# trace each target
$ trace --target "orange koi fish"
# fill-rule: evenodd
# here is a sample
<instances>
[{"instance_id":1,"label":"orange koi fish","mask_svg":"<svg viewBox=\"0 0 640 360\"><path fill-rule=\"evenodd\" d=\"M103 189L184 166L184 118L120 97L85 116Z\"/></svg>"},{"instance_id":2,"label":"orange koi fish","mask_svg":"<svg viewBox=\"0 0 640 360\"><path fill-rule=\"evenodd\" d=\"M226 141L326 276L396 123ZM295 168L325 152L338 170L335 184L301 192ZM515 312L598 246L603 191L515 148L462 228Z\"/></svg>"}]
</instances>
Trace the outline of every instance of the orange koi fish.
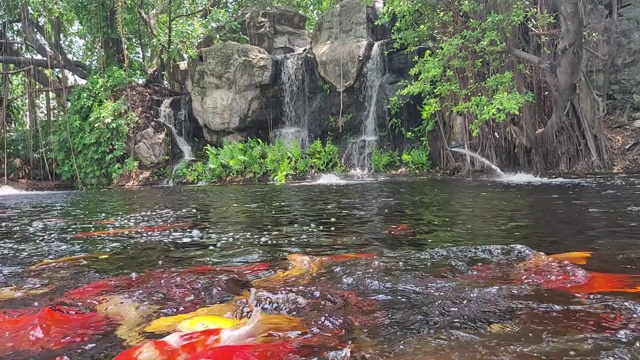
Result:
<instances>
[{"instance_id":1,"label":"orange koi fish","mask_svg":"<svg viewBox=\"0 0 640 360\"><path fill-rule=\"evenodd\" d=\"M81 263L85 259L93 258L102 259L107 258L111 255L107 253L99 253L95 254L89 254L73 256L60 258L51 260L47 259L30 267L29 270L36 270L40 268L50 266L54 266L67 263L72 264L77 264Z\"/></svg>"},{"instance_id":2,"label":"orange koi fish","mask_svg":"<svg viewBox=\"0 0 640 360\"><path fill-rule=\"evenodd\" d=\"M287 258L290 264L288 270L279 272L271 276L253 281L253 286L267 286L280 285L284 282L295 280L303 283L310 280L310 277L316 274L326 264L342 261L346 261L354 259L369 258L375 257L375 254L367 253L359 254L344 254L328 256L311 256L299 254L289 254Z\"/></svg>"},{"instance_id":3,"label":"orange koi fish","mask_svg":"<svg viewBox=\"0 0 640 360\"><path fill-rule=\"evenodd\" d=\"M167 225L161 225L147 226L136 228L129 228L106 230L102 231L84 232L78 233L72 236L73 238L82 237L107 236L140 232L158 232L170 230L183 229L190 229L201 228L205 225L194 223L177 223L179 224Z\"/></svg>"},{"instance_id":4,"label":"orange koi fish","mask_svg":"<svg viewBox=\"0 0 640 360\"><path fill-rule=\"evenodd\" d=\"M584 252L576 252L547 256L541 253L526 262L517 265L516 271L505 272L492 265L474 267L473 277L487 279L502 278L506 277L517 283L540 286L545 289L560 290L577 293L629 292L628 293L640 292L640 275L593 272L585 270L574 264L584 264L591 254Z\"/></svg>"},{"instance_id":5,"label":"orange koi fish","mask_svg":"<svg viewBox=\"0 0 640 360\"><path fill-rule=\"evenodd\" d=\"M567 252L569 253L564 253L549 255L550 258L559 261L566 261L578 265L586 265L587 259L591 258L592 252Z\"/></svg>"}]
</instances>

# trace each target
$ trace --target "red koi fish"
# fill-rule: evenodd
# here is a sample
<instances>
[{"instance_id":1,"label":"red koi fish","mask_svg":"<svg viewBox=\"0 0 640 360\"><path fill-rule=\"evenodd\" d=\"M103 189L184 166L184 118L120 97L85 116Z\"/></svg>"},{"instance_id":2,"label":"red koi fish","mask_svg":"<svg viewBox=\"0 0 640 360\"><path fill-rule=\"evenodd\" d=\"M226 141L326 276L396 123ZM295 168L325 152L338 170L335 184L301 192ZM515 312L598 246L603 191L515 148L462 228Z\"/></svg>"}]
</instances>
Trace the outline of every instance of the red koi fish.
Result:
<instances>
[{"instance_id":1,"label":"red koi fish","mask_svg":"<svg viewBox=\"0 0 640 360\"><path fill-rule=\"evenodd\" d=\"M284 360L295 349L289 342L276 342L269 343L245 345L223 346L214 347L197 353L187 358L186 360L274 360Z\"/></svg>"},{"instance_id":2,"label":"red koi fish","mask_svg":"<svg viewBox=\"0 0 640 360\"><path fill-rule=\"evenodd\" d=\"M387 232L392 235L408 235L415 236L417 232L413 229L407 224L401 224L399 225L392 225L387 227Z\"/></svg>"},{"instance_id":3,"label":"red koi fish","mask_svg":"<svg viewBox=\"0 0 640 360\"><path fill-rule=\"evenodd\" d=\"M0 347L6 354L18 351L24 351L45 349L54 350L59 349L71 344L86 342L90 340L93 336L106 330L108 323L106 319L96 313L87 313L64 307L58 307L54 309L50 307L46 307L37 312L33 309L29 309L13 311L5 311L0 313Z\"/></svg>"},{"instance_id":4,"label":"red koi fish","mask_svg":"<svg viewBox=\"0 0 640 360\"><path fill-rule=\"evenodd\" d=\"M221 272L236 272L247 273L263 271L269 268L269 264L263 263L235 266L211 266L207 265L194 267L182 270L149 271L134 277L126 275L112 278L98 280L82 287L68 291L63 296L63 298L85 299L89 299L104 295L112 294L133 289L142 289L144 288L154 290L160 288L164 288L166 293L170 294L172 290L186 292L182 295L178 293L174 294L177 298L184 298L189 296L188 291L189 287L196 288L202 285L203 281L209 280L212 281L219 277Z\"/></svg>"},{"instance_id":5,"label":"red koi fish","mask_svg":"<svg viewBox=\"0 0 640 360\"><path fill-rule=\"evenodd\" d=\"M216 329L208 329L199 331L184 333L174 333L161 339L147 342L129 349L117 355L113 360L179 360L186 359L190 356L218 346L239 345L246 345L253 341L258 336L265 333L269 330L259 323L260 316L260 312L257 308L253 313L248 323L244 326L238 328Z\"/></svg>"},{"instance_id":6,"label":"red koi fish","mask_svg":"<svg viewBox=\"0 0 640 360\"><path fill-rule=\"evenodd\" d=\"M135 228L130 228L116 229L100 231L84 232L78 233L72 236L73 238L82 237L107 236L140 232L158 232L170 230L183 229L190 229L201 228L205 225L194 223L178 223L180 224L166 225L161 225L147 226Z\"/></svg>"}]
</instances>

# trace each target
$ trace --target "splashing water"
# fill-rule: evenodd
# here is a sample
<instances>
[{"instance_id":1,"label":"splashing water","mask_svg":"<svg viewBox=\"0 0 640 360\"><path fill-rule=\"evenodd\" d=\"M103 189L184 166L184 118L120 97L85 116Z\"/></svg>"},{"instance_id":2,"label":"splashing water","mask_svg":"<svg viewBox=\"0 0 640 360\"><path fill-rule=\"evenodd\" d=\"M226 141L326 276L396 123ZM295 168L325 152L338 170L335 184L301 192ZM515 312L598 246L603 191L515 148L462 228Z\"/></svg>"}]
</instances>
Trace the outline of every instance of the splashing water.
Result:
<instances>
[{"instance_id":1,"label":"splashing water","mask_svg":"<svg viewBox=\"0 0 640 360\"><path fill-rule=\"evenodd\" d=\"M284 141L287 146L291 147L295 141L303 149L307 149L309 141L306 100L305 102L305 106L301 106L301 101L306 99L306 94L301 94L300 85L304 85L304 77L302 73L303 63L303 53L294 53L286 55L281 58L281 74L280 83L283 93L283 117L284 127L280 129L276 130L276 136Z\"/></svg>"},{"instance_id":2,"label":"splashing water","mask_svg":"<svg viewBox=\"0 0 640 360\"><path fill-rule=\"evenodd\" d=\"M365 174L369 172L370 168L371 154L377 145L378 135L378 131L376 126L377 104L379 88L386 70L385 65L383 47L383 40L375 43L372 50L371 57L363 72L366 78L364 95L365 97L366 118L362 125L362 135L350 143L346 153L344 157L349 157L353 164L353 174Z\"/></svg>"},{"instance_id":3,"label":"splashing water","mask_svg":"<svg viewBox=\"0 0 640 360\"><path fill-rule=\"evenodd\" d=\"M583 183L586 181L582 179L549 178L539 177L532 174L524 173L505 173L498 167L485 158L474 152L459 148L451 148L450 151L456 152L471 156L492 168L499 176L496 180L501 182L515 184L554 184Z\"/></svg>"},{"instance_id":4,"label":"splashing water","mask_svg":"<svg viewBox=\"0 0 640 360\"><path fill-rule=\"evenodd\" d=\"M181 108L176 117L172 108L171 107L171 103L176 98L169 98L165 99L159 109L159 117L158 121L162 122L165 126L169 128L175 141L182 152L183 156L173 169L172 175L168 185L173 185L173 180L176 170L184 163L194 159L193 153L191 147L185 138L188 134L187 129L188 123L187 108L185 99L180 97Z\"/></svg>"},{"instance_id":5,"label":"splashing water","mask_svg":"<svg viewBox=\"0 0 640 360\"><path fill-rule=\"evenodd\" d=\"M12 195L21 194L25 193L25 191L13 188L13 187L5 185L1 186L0 187L0 196L5 195Z\"/></svg>"},{"instance_id":6,"label":"splashing water","mask_svg":"<svg viewBox=\"0 0 640 360\"><path fill-rule=\"evenodd\" d=\"M450 151L456 152L471 156L480 161L491 168L502 177L506 176L505 175L505 174L502 170L485 158L474 152L466 150L466 149L455 148L451 148Z\"/></svg>"}]
</instances>

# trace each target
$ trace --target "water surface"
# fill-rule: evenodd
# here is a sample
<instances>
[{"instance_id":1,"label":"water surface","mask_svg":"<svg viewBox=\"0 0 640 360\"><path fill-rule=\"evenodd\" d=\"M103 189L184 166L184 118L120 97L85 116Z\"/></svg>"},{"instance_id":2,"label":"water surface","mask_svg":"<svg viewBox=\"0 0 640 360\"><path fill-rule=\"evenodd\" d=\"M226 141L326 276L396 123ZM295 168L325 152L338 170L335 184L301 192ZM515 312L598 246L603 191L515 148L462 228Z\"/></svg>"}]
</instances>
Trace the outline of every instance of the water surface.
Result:
<instances>
[{"instance_id":1,"label":"water surface","mask_svg":"<svg viewBox=\"0 0 640 360\"><path fill-rule=\"evenodd\" d=\"M405 179L332 184L168 187L137 190L7 194L0 197L0 286L57 286L52 294L3 302L4 309L43 305L65 291L101 278L141 273L151 269L183 268L203 264L247 264L266 261L286 269L286 254L297 253L316 255L367 252L378 254L375 260L347 262L328 266L317 276L317 283L353 292L362 298L375 300L383 313L384 323L362 328L359 336L371 341L371 356L382 359L531 359L535 358L634 359L640 354L639 333L640 319L639 294L577 295L528 287L466 281L460 277L475 263L517 258L531 250L550 254L571 251L591 251L595 254L584 267L593 271L639 274L640 240L640 182L634 178L622 177L532 184L478 180ZM27 357L33 359L48 359L63 353L73 359L108 359L125 348L118 338L110 334L82 346ZM207 228L93 237L72 237L80 232L187 222L203 223ZM27 268L44 259L99 252L112 253L109 258L35 274ZM601 325L601 319L613 313L624 315L625 324ZM407 223L416 234L392 235L389 228ZM96 224L101 220L115 220L115 225Z\"/></svg>"}]
</instances>

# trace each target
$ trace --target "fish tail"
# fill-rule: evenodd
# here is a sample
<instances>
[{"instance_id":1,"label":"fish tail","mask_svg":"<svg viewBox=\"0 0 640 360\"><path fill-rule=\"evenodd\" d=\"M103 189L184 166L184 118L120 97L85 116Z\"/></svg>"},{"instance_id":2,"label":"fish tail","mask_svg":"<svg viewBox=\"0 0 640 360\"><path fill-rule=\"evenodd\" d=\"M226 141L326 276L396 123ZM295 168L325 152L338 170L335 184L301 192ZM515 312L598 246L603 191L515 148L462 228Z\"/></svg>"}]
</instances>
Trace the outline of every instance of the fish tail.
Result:
<instances>
[{"instance_id":1,"label":"fish tail","mask_svg":"<svg viewBox=\"0 0 640 360\"><path fill-rule=\"evenodd\" d=\"M570 291L576 293L593 293L616 292L622 292L631 293L640 292L640 275L620 274L614 274L593 272L589 274L589 278L586 283L575 286L569 288Z\"/></svg>"},{"instance_id":2,"label":"fish tail","mask_svg":"<svg viewBox=\"0 0 640 360\"><path fill-rule=\"evenodd\" d=\"M242 326L222 330L220 336L220 345L234 345L250 343L251 342L260 335L266 332L267 328L260 323L261 315L261 309L255 306L247 323Z\"/></svg>"}]
</instances>

